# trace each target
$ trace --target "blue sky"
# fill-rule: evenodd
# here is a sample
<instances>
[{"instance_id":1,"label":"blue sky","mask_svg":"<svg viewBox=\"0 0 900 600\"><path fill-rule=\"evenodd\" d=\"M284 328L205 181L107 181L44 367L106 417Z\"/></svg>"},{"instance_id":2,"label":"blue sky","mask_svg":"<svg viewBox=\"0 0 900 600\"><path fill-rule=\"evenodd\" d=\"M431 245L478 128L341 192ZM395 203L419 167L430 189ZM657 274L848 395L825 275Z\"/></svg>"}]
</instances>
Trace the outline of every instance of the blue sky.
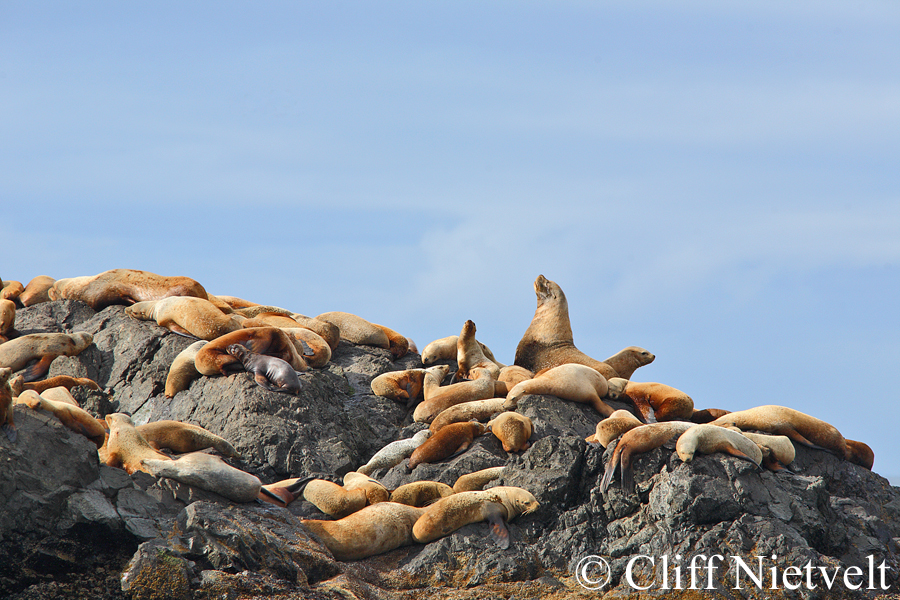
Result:
<instances>
[{"instance_id":1,"label":"blue sky","mask_svg":"<svg viewBox=\"0 0 900 600\"><path fill-rule=\"evenodd\" d=\"M210 291L283 306L308 315L343 309L403 332L419 345L458 332L468 318L501 361L510 362L536 307L532 283L539 273L560 284L568 297L576 346L600 360L631 344L658 355L634 379L669 383L691 394L698 406L738 409L769 403L788 405L831 422L847 437L868 442L876 452L875 472L900 477L896 439L900 256L900 7L892 2L657 2L107 3L0 2L0 193L3 197L4 280L90 275L119 266L194 277Z\"/></svg>"}]
</instances>

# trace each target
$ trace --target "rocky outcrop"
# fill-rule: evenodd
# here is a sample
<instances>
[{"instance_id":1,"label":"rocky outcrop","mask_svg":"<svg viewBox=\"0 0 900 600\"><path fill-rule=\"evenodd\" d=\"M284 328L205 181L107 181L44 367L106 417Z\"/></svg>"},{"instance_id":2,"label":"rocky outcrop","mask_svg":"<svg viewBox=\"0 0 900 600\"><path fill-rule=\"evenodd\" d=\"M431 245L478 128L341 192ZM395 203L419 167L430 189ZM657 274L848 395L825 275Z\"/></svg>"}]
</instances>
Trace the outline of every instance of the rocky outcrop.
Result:
<instances>
[{"instance_id":1,"label":"rocky outcrop","mask_svg":"<svg viewBox=\"0 0 900 600\"><path fill-rule=\"evenodd\" d=\"M214 494L139 472L133 475L99 464L95 444L63 427L53 416L15 406L18 441L0 438L0 598L323 598L520 597L524 598L627 597L639 584L649 596L697 597L698 590L663 590L662 560L669 561L668 587L689 586L691 557L723 555L722 567L711 571L717 592L702 590L703 596L726 598L771 597L804 598L880 597L899 590L900 491L876 474L821 451L798 447L791 473L772 473L726 455L699 456L692 464L681 463L669 445L635 459L636 494L625 493L616 483L603 495L598 487L612 450L586 444L598 418L591 408L546 396L526 396L516 409L533 420L532 447L520 454L507 454L493 435L478 436L468 451L440 464L421 464L410 472L405 463L371 473L389 488L425 478L451 484L464 473L506 464L502 478L489 485L523 486L540 501L540 509L509 524L512 544L506 551L494 545L484 524L472 524L429 544L409 546L356 562L339 562L299 521L305 517L324 518L314 506L300 499L285 509L261 503L236 504ZM88 331L95 344L77 356L56 358L49 373L90 377L106 388L105 393L76 389L76 395L96 416L127 410L137 423L170 418L200 425L230 441L242 458L228 461L267 482L308 475L334 478L363 464L382 446L424 429L401 404L371 394L370 380L383 372L421 367L417 354L392 362L389 350L340 343L326 367L301 373L302 393L297 397L261 389L247 374L200 378L170 400L162 395L168 368L175 356L192 341L151 323L132 319L117 305L96 312L77 301L54 301L17 311L17 333ZM605 579L602 570L579 571L580 560L595 554L609 565L609 583L595 592L580 585L576 573ZM803 568L812 564L810 583L791 589L782 582L770 590L769 569ZM765 558L765 589L758 589L744 572L736 590L733 555L755 567L759 556ZM853 566L865 573L862 588L850 594L840 577ZM884 565L884 590L876 570L873 590L867 589L870 556L873 566ZM830 591L825 581L836 569L840 576ZM705 588L710 571L697 572Z\"/></svg>"}]
</instances>

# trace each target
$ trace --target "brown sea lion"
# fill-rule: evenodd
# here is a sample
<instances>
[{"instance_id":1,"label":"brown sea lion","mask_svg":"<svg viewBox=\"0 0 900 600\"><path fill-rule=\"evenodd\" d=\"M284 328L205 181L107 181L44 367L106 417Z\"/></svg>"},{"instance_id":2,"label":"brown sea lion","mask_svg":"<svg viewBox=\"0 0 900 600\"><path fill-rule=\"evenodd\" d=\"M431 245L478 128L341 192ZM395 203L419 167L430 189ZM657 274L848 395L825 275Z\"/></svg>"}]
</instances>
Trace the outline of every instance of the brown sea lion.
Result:
<instances>
[{"instance_id":1,"label":"brown sea lion","mask_svg":"<svg viewBox=\"0 0 900 600\"><path fill-rule=\"evenodd\" d=\"M349 491L360 489L364 490L368 504L373 504L388 501L390 493L385 486L375 479L369 476L354 471L350 471L343 476L343 487Z\"/></svg>"},{"instance_id":2,"label":"brown sea lion","mask_svg":"<svg viewBox=\"0 0 900 600\"><path fill-rule=\"evenodd\" d=\"M414 469L418 464L439 462L467 449L475 437L483 434L486 429L483 424L476 422L469 422L465 423L453 423L446 426L434 434L414 451L408 461L409 469Z\"/></svg>"},{"instance_id":3,"label":"brown sea lion","mask_svg":"<svg viewBox=\"0 0 900 600\"><path fill-rule=\"evenodd\" d=\"M144 424L136 427L137 432L145 438L151 447L157 450L168 449L177 453L187 453L212 448L224 456L229 457L238 457L238 454L230 443L223 438L197 425L173 420L162 420Z\"/></svg>"},{"instance_id":4,"label":"brown sea lion","mask_svg":"<svg viewBox=\"0 0 900 600\"><path fill-rule=\"evenodd\" d=\"M456 481L453 486L454 493L466 491L475 491L482 490L486 484L502 476L506 468L505 466L496 466L487 468L460 476Z\"/></svg>"},{"instance_id":5,"label":"brown sea lion","mask_svg":"<svg viewBox=\"0 0 900 600\"><path fill-rule=\"evenodd\" d=\"M588 366L576 363L567 363L547 370L538 374L532 379L521 382L511 389L507 395L504 407L509 410L516 408L519 400L526 395L533 394L541 394L552 395L568 401L588 404L601 414L607 417L613 413L613 409L600 398L606 396L608 387L606 379L595 369Z\"/></svg>"},{"instance_id":6,"label":"brown sea lion","mask_svg":"<svg viewBox=\"0 0 900 600\"><path fill-rule=\"evenodd\" d=\"M595 433L588 437L586 441L590 443L598 443L606 448L610 442L630 430L642 425L642 422L628 410L619 409L615 411L608 417L598 422Z\"/></svg>"},{"instance_id":7,"label":"brown sea lion","mask_svg":"<svg viewBox=\"0 0 900 600\"><path fill-rule=\"evenodd\" d=\"M691 421L698 424L709 423L725 415L729 414L730 411L722 409L711 408L699 410L695 409L690 418Z\"/></svg>"},{"instance_id":8,"label":"brown sea lion","mask_svg":"<svg viewBox=\"0 0 900 600\"><path fill-rule=\"evenodd\" d=\"M680 435L696 424L677 421L664 422L642 425L628 431L622 435L616 445L612 456L606 467L600 486L600 491L604 493L612 482L616 468L621 467L622 488L630 492L634 490L633 474L631 466L634 455L648 452L663 445L676 435Z\"/></svg>"},{"instance_id":9,"label":"brown sea lion","mask_svg":"<svg viewBox=\"0 0 900 600\"><path fill-rule=\"evenodd\" d=\"M371 556L391 551L399 547L413 543L412 530L415 523L424 513L425 509L392 502L382 502L362 509L335 521L319 520L303 520L302 524L318 537L338 561L358 560Z\"/></svg>"},{"instance_id":10,"label":"brown sea lion","mask_svg":"<svg viewBox=\"0 0 900 600\"><path fill-rule=\"evenodd\" d=\"M39 381L29 382L25 382L23 375L18 375L10 381L14 396L18 396L22 391L28 389L33 390L40 394L49 389L56 387L63 387L71 391L75 387L84 386L94 390L101 390L100 386L96 382L89 378L78 378L66 375L62 375L56 376Z\"/></svg>"},{"instance_id":11,"label":"brown sea lion","mask_svg":"<svg viewBox=\"0 0 900 600\"><path fill-rule=\"evenodd\" d=\"M191 452L174 459L163 459L141 458L142 469L156 477L164 477L217 494L235 502L244 503L256 501L260 493L261 481L253 475L227 464L220 457L202 452Z\"/></svg>"},{"instance_id":12,"label":"brown sea lion","mask_svg":"<svg viewBox=\"0 0 900 600\"><path fill-rule=\"evenodd\" d=\"M17 404L23 404L34 410L43 410L51 413L57 418L69 429L86 437L95 443L98 448L103 445L106 433L105 429L95 417L77 406L66 402L55 401L40 395L30 390L26 390L16 400Z\"/></svg>"},{"instance_id":13,"label":"brown sea lion","mask_svg":"<svg viewBox=\"0 0 900 600\"><path fill-rule=\"evenodd\" d=\"M333 311L319 314L316 319L330 323L338 327L340 331L340 337L345 340L354 344L371 346L390 349L390 340L382 328L354 314L338 311Z\"/></svg>"},{"instance_id":14,"label":"brown sea lion","mask_svg":"<svg viewBox=\"0 0 900 600\"><path fill-rule=\"evenodd\" d=\"M400 486L391 492L390 502L395 502L411 506L422 507L427 505L436 500L454 494L453 488L446 484L433 481L417 481L406 484Z\"/></svg>"},{"instance_id":15,"label":"brown sea lion","mask_svg":"<svg viewBox=\"0 0 900 600\"><path fill-rule=\"evenodd\" d=\"M105 444L101 449L101 460L109 466L121 468L130 474L138 470L150 473L147 467L141 463L145 459L172 460L169 456L155 450L137 430L130 417L123 413L112 413L104 417L110 429Z\"/></svg>"},{"instance_id":16,"label":"brown sea lion","mask_svg":"<svg viewBox=\"0 0 900 600\"><path fill-rule=\"evenodd\" d=\"M13 373L12 368L4 367L0 369L0 427L11 442L16 442L17 436L13 416L13 394L10 386L9 381Z\"/></svg>"},{"instance_id":17,"label":"brown sea lion","mask_svg":"<svg viewBox=\"0 0 900 600\"><path fill-rule=\"evenodd\" d=\"M128 269L114 269L92 276L58 279L48 291L48 295L51 300L71 299L83 301L96 311L115 304L131 305L137 302L162 299L171 296L192 296L208 300L208 295L203 286L191 278L178 276L168 277L144 271Z\"/></svg>"},{"instance_id":18,"label":"brown sea lion","mask_svg":"<svg viewBox=\"0 0 900 600\"><path fill-rule=\"evenodd\" d=\"M297 341L302 354L309 367L318 369L323 367L331 360L332 354L331 348L326 340L312 330L300 326L291 328L283 328L283 331L289 335Z\"/></svg>"},{"instance_id":19,"label":"brown sea lion","mask_svg":"<svg viewBox=\"0 0 900 600\"><path fill-rule=\"evenodd\" d=\"M35 276L25 287L23 292L19 296L19 301L25 308L39 303L50 301L48 290L52 287L56 280L48 276Z\"/></svg>"},{"instance_id":20,"label":"brown sea lion","mask_svg":"<svg viewBox=\"0 0 900 600\"><path fill-rule=\"evenodd\" d=\"M400 371L392 371L376 376L371 383L372 392L376 395L405 403L408 406L412 406L422 393L426 373L426 369L408 369Z\"/></svg>"},{"instance_id":21,"label":"brown sea lion","mask_svg":"<svg viewBox=\"0 0 900 600\"><path fill-rule=\"evenodd\" d=\"M530 448L529 440L533 432L533 425L530 418L512 411L506 411L495 417L487 424L487 428L500 440L505 452L519 452Z\"/></svg>"},{"instance_id":22,"label":"brown sea lion","mask_svg":"<svg viewBox=\"0 0 900 600\"><path fill-rule=\"evenodd\" d=\"M409 340L404 336L392 329L385 326L373 323L374 326L382 330L389 340L389 349L394 360L401 358L407 354L409 350Z\"/></svg>"},{"instance_id":23,"label":"brown sea lion","mask_svg":"<svg viewBox=\"0 0 900 600\"><path fill-rule=\"evenodd\" d=\"M493 360L487 358L481 346L475 338L476 327L473 321L467 319L457 340L457 366L456 379L475 379L486 377L496 380L499 378L500 368Z\"/></svg>"},{"instance_id":24,"label":"brown sea lion","mask_svg":"<svg viewBox=\"0 0 900 600\"><path fill-rule=\"evenodd\" d=\"M441 387L431 398L426 393L425 400L418 405L413 414L414 421L429 423L443 410L460 403L497 397L505 396L507 392L506 384L489 378L482 378L469 381L464 381Z\"/></svg>"},{"instance_id":25,"label":"brown sea lion","mask_svg":"<svg viewBox=\"0 0 900 600\"><path fill-rule=\"evenodd\" d=\"M252 352L280 358L292 366L295 371L305 371L308 367L293 338L277 327L258 327L241 329L224 335L209 342L198 351L194 359L195 367L200 374L208 376L227 375L245 370L238 358L228 353L227 348L233 344L241 344Z\"/></svg>"},{"instance_id":26,"label":"brown sea lion","mask_svg":"<svg viewBox=\"0 0 900 600\"><path fill-rule=\"evenodd\" d=\"M11 368L14 372L24 368L31 362L36 361L23 374L25 382L37 380L46 374L52 361L58 356L75 356L92 344L93 340L91 334L84 332L76 332L71 334L59 333L38 333L25 335L6 342L0 345L0 366Z\"/></svg>"},{"instance_id":27,"label":"brown sea lion","mask_svg":"<svg viewBox=\"0 0 900 600\"><path fill-rule=\"evenodd\" d=\"M24 290L25 289L21 282L11 280L9 281L0 281L0 299L7 299L12 301L16 301Z\"/></svg>"},{"instance_id":28,"label":"brown sea lion","mask_svg":"<svg viewBox=\"0 0 900 600\"><path fill-rule=\"evenodd\" d=\"M437 432L443 427L451 423L464 422L474 420L482 421L488 419L493 415L497 413L504 412L503 406L505 402L505 398L490 398L492 399L479 400L461 403L450 407L440 412L431 423L429 430L433 433Z\"/></svg>"},{"instance_id":29,"label":"brown sea lion","mask_svg":"<svg viewBox=\"0 0 900 600\"><path fill-rule=\"evenodd\" d=\"M155 321L158 325L176 333L209 341L241 328L241 322L234 316L225 314L210 301L202 298L192 297L174 296L156 300L136 302L125 309L125 313L136 319L148 321Z\"/></svg>"},{"instance_id":30,"label":"brown sea lion","mask_svg":"<svg viewBox=\"0 0 900 600\"><path fill-rule=\"evenodd\" d=\"M8 341L9 335L13 330L15 326L16 306L12 300L6 299L0 299L0 343Z\"/></svg>"},{"instance_id":31,"label":"brown sea lion","mask_svg":"<svg viewBox=\"0 0 900 600\"><path fill-rule=\"evenodd\" d=\"M332 324L296 314L289 315L278 313L262 313L252 318L247 319L241 324L247 328L251 327L270 326L278 327L290 334L296 339L304 341L308 346L310 352L305 353L306 360L312 368L321 368L331 359L332 353L339 342L340 336L339 329Z\"/></svg>"},{"instance_id":32,"label":"brown sea lion","mask_svg":"<svg viewBox=\"0 0 900 600\"><path fill-rule=\"evenodd\" d=\"M608 382L609 388L607 395L610 399L631 401L640 412L645 421L650 421L654 418L658 421L664 421L690 419L694 412L692 399L685 393L671 386L653 382L636 382L623 378L614 378Z\"/></svg>"},{"instance_id":33,"label":"brown sea lion","mask_svg":"<svg viewBox=\"0 0 900 600\"><path fill-rule=\"evenodd\" d=\"M231 344L226 348L227 352L238 359L246 371L252 374L255 382L262 387L270 391L299 395L301 388L301 383L297 374L293 367L284 360L280 358L257 353L248 350L246 346L239 344Z\"/></svg>"},{"instance_id":34,"label":"brown sea lion","mask_svg":"<svg viewBox=\"0 0 900 600\"><path fill-rule=\"evenodd\" d=\"M726 453L741 459L750 461L759 466L762 460L762 452L759 446L739 431L710 424L695 424L679 436L676 446L676 452L681 460L687 463L692 461L697 453L705 454Z\"/></svg>"},{"instance_id":35,"label":"brown sea lion","mask_svg":"<svg viewBox=\"0 0 900 600\"><path fill-rule=\"evenodd\" d=\"M164 392L166 398L172 398L179 392L188 389L191 382L201 376L195 365L196 356L200 349L204 347L208 342L204 340L198 340L188 346L177 355L170 366L166 380Z\"/></svg>"},{"instance_id":36,"label":"brown sea lion","mask_svg":"<svg viewBox=\"0 0 900 600\"><path fill-rule=\"evenodd\" d=\"M459 336L453 335L433 341L424 347L421 356L422 364L429 365L441 360L456 360L457 356ZM492 352L483 342L477 342L485 356L496 364L501 370L504 366L496 360Z\"/></svg>"},{"instance_id":37,"label":"brown sea lion","mask_svg":"<svg viewBox=\"0 0 900 600\"><path fill-rule=\"evenodd\" d=\"M343 486L326 480L314 479L308 482L303 492L304 499L310 502L323 512L328 515L339 519L360 510L365 506L385 502L389 499L389 493L385 487L375 480L356 472L351 472L345 475Z\"/></svg>"},{"instance_id":38,"label":"brown sea lion","mask_svg":"<svg viewBox=\"0 0 900 600\"><path fill-rule=\"evenodd\" d=\"M487 490L460 492L441 499L426 508L413 527L413 539L420 543L426 543L447 535L468 524L486 520L491 524L491 536L500 548L508 548L510 544L509 533L504 524L518 516L528 514L538 509L540 505L531 493L521 488L505 486L498 486Z\"/></svg>"},{"instance_id":39,"label":"brown sea lion","mask_svg":"<svg viewBox=\"0 0 900 600\"><path fill-rule=\"evenodd\" d=\"M517 346L514 364L538 373L543 370L569 363L584 364L595 369L607 378L622 376L615 368L606 362L594 359L577 349L574 344L566 297L560 287L540 274L534 282L534 288L537 298L537 308L531 323ZM647 351L636 347L629 347L610 358L623 369L633 370L642 364L649 364L655 357Z\"/></svg>"}]
</instances>

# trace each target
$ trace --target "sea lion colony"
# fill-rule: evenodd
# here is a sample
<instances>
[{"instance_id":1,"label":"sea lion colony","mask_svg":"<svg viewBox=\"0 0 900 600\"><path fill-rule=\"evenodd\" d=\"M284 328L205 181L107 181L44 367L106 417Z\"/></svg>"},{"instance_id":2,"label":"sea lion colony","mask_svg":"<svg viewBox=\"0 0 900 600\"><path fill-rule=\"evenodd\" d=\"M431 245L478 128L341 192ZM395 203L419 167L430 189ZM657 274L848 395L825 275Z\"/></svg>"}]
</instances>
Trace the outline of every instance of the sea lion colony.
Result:
<instances>
[{"instance_id":1,"label":"sea lion colony","mask_svg":"<svg viewBox=\"0 0 900 600\"><path fill-rule=\"evenodd\" d=\"M231 296L211 296L198 282L186 277L165 277L142 271L117 269L94 276L55 280L38 275L26 286L10 280L0 284L3 311L0 344L0 426L12 444L16 441L12 404L54 413L65 426L97 443L100 460L111 466L171 478L211 491L236 502L263 501L282 506L302 497L333 518L303 521L340 560L356 560L414 543L427 543L470 523L488 520L494 541L503 548L511 543L503 522L538 509L536 498L524 489L501 486L482 490L488 483L502 476L503 466L461 476L454 487L423 481L403 490L388 490L370 473L408 461L411 470L420 462L438 462L466 451L475 436L486 434L488 421L508 452L524 451L534 427L529 419L513 411L525 394L543 394L591 406L598 412L598 431L586 441L615 446L600 487L605 492L620 469L625 488L633 488L630 466L633 455L661 446L678 436L675 450L686 463L700 453L723 452L781 472L793 458L792 441L833 453L870 470L875 456L866 444L846 439L830 424L786 407L765 406L732 413L719 409L695 410L690 396L665 384L630 382L633 372L656 359L649 351L631 345L601 362L575 348L565 296L559 286L541 275L536 279L537 311L517 347L514 366L498 363L489 348L474 339L475 324L467 320L460 334L433 341L423 349L421 368L386 373L372 380L372 393L407 405L416 423L431 424L412 437L389 444L358 469L344 475L343 485L309 476L264 484L257 478L202 450L211 449L229 459L237 454L226 440L197 426L173 421L136 425L126 413L97 418L79 407L67 390L79 384L99 388L95 381L55 377L65 394L40 385L54 357L78 354L92 343L89 333L18 335L14 308L62 299L79 300L96 309L122 303L133 318L155 321L175 334L199 339L174 359L164 391L169 399L202 376L228 376L248 370L260 386L273 392L298 393L297 373L325 366L339 340L388 349L395 361L416 346L399 332L348 313L330 312L312 318L278 307L266 306ZM632 404L632 411L615 411L603 400L616 400ZM774 435L741 435L745 429ZM457 362L426 367L442 360ZM452 372L450 384L441 383Z\"/></svg>"}]
</instances>

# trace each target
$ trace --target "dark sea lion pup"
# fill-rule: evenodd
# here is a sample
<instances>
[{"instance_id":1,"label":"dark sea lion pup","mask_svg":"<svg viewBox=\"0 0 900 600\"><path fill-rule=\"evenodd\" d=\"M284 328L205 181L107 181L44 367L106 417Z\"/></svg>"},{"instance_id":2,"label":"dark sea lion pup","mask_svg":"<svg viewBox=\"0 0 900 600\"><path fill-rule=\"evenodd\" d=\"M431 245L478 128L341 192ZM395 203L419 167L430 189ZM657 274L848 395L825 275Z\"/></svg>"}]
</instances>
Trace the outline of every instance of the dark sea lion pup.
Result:
<instances>
[{"instance_id":1,"label":"dark sea lion pup","mask_svg":"<svg viewBox=\"0 0 900 600\"><path fill-rule=\"evenodd\" d=\"M291 365L280 358L252 352L241 344L231 344L226 349L228 353L238 358L248 372L252 373L257 384L270 391L287 393L295 395L300 394L301 384L297 373Z\"/></svg>"}]
</instances>

